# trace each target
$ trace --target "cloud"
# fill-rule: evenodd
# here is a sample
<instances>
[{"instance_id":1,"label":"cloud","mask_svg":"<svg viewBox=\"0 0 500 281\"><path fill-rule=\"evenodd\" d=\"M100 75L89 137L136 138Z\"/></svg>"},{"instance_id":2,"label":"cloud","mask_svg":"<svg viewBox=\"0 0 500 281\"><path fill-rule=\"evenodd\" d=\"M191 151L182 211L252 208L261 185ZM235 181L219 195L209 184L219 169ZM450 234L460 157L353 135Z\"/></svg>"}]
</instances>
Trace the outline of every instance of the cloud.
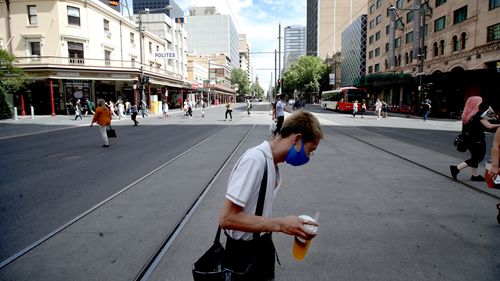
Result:
<instances>
[{"instance_id":1,"label":"cloud","mask_svg":"<svg viewBox=\"0 0 500 281\"><path fill-rule=\"evenodd\" d=\"M175 1L181 8L187 12L189 7L200 6L215 6L221 14L227 14L231 16L237 28L239 33L247 34L247 39L250 45L251 55L251 61L254 68L254 75L259 77L260 85L267 91L271 78L271 71L274 79L274 66L275 68L274 50L278 48L278 26L281 22L282 33L281 36L284 37L283 30L286 26L293 25L306 25L306 1L302 0L182 0ZM284 48L282 40L281 46L282 52Z\"/></svg>"}]
</instances>

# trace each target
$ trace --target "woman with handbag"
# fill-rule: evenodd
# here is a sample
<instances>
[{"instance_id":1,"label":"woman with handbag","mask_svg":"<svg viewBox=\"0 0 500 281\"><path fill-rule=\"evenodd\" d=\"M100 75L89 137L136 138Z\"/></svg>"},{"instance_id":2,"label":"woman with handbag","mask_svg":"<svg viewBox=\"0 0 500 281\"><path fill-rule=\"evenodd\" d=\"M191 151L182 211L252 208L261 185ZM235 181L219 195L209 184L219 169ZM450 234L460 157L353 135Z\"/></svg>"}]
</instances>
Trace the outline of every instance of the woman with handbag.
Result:
<instances>
[{"instance_id":1,"label":"woman with handbag","mask_svg":"<svg viewBox=\"0 0 500 281\"><path fill-rule=\"evenodd\" d=\"M486 152L485 129L494 129L500 127L500 124L493 124L481 116L483 112L481 109L482 99L480 96L472 96L467 99L464 110L462 114L462 133L468 135L468 149L471 154L471 158L467 159L456 166L451 164L450 171L453 179L457 180L457 176L460 171L461 170L471 166L471 181L485 181L485 178L478 173L478 165L484 158Z\"/></svg>"},{"instance_id":2,"label":"woman with handbag","mask_svg":"<svg viewBox=\"0 0 500 281\"><path fill-rule=\"evenodd\" d=\"M286 120L276 138L270 141L265 141L259 145L246 151L237 162L230 175L224 205L221 211L219 222L221 228L225 230L227 238L225 254L225 267L234 272L251 271L250 277L244 276L245 280L273 280L276 254L271 235L272 232L280 232L310 240L317 234L306 230L306 225L319 225L314 222L310 222L293 215L285 217L271 217L272 206L276 193L280 186L281 179L278 164L284 162L294 166L298 166L306 164L324 136L318 120L310 112L296 111Z\"/></svg>"},{"instance_id":3,"label":"woman with handbag","mask_svg":"<svg viewBox=\"0 0 500 281\"><path fill-rule=\"evenodd\" d=\"M109 147L109 142L106 130L109 125L110 127L111 123L111 114L110 110L106 105L105 101L102 99L98 99L97 102L97 107L91 123L89 127L93 127L93 124L96 123L99 125L99 131L103 140L104 144L103 143L102 147Z\"/></svg>"}]
</instances>

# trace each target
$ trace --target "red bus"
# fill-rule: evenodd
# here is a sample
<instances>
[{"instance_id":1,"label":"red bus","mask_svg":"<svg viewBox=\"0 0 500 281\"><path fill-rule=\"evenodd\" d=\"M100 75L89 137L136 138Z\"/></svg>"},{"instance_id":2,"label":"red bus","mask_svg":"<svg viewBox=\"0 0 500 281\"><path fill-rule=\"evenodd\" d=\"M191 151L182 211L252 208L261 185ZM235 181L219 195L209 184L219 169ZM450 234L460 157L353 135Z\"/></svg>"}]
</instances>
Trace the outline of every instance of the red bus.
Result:
<instances>
[{"instance_id":1,"label":"red bus","mask_svg":"<svg viewBox=\"0 0 500 281\"><path fill-rule=\"evenodd\" d=\"M353 108L353 103L356 99L358 102L358 110L361 110L361 103L363 99L367 100L367 92L365 89L353 87L344 87L336 90L324 91L323 90L321 98L321 106L325 109L333 110L343 112L352 112Z\"/></svg>"}]
</instances>

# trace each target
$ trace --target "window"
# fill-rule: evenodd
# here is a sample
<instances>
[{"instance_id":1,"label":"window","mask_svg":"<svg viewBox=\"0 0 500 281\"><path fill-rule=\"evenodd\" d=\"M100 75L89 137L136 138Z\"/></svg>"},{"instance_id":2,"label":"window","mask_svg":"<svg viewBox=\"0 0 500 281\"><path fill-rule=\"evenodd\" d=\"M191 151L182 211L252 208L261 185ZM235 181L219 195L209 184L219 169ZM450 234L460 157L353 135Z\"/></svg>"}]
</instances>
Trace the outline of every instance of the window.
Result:
<instances>
[{"instance_id":1,"label":"window","mask_svg":"<svg viewBox=\"0 0 500 281\"><path fill-rule=\"evenodd\" d=\"M403 7L403 1L401 0L397 0L396 3L396 8L398 8L398 9Z\"/></svg>"},{"instance_id":2,"label":"window","mask_svg":"<svg viewBox=\"0 0 500 281\"><path fill-rule=\"evenodd\" d=\"M490 0L489 3L489 10L490 10L500 7L500 0Z\"/></svg>"},{"instance_id":3,"label":"window","mask_svg":"<svg viewBox=\"0 0 500 281\"><path fill-rule=\"evenodd\" d=\"M465 49L466 43L466 34L464 31L462 34L461 32L461 37L460 39L461 45L460 49Z\"/></svg>"},{"instance_id":4,"label":"window","mask_svg":"<svg viewBox=\"0 0 500 281\"><path fill-rule=\"evenodd\" d=\"M30 55L33 56L41 56L41 46L40 42L30 42Z\"/></svg>"},{"instance_id":5,"label":"window","mask_svg":"<svg viewBox=\"0 0 500 281\"><path fill-rule=\"evenodd\" d=\"M385 52L387 53L389 50L389 43L386 43L385 46Z\"/></svg>"},{"instance_id":6,"label":"window","mask_svg":"<svg viewBox=\"0 0 500 281\"><path fill-rule=\"evenodd\" d=\"M111 51L107 50L104 51L105 64L106 66L110 66L111 62L110 64Z\"/></svg>"},{"instance_id":7,"label":"window","mask_svg":"<svg viewBox=\"0 0 500 281\"><path fill-rule=\"evenodd\" d=\"M406 44L412 43L413 41L413 32L408 32L406 35Z\"/></svg>"},{"instance_id":8,"label":"window","mask_svg":"<svg viewBox=\"0 0 500 281\"><path fill-rule=\"evenodd\" d=\"M83 43L75 42L67 42L68 47L69 63L72 64L84 64L84 50Z\"/></svg>"},{"instance_id":9,"label":"window","mask_svg":"<svg viewBox=\"0 0 500 281\"><path fill-rule=\"evenodd\" d=\"M433 53L434 57L438 56L439 52L438 54L438 46L437 42L434 42L433 45Z\"/></svg>"},{"instance_id":10,"label":"window","mask_svg":"<svg viewBox=\"0 0 500 281\"><path fill-rule=\"evenodd\" d=\"M382 19L381 16L382 15L378 15L376 18L376 25L380 24Z\"/></svg>"},{"instance_id":11,"label":"window","mask_svg":"<svg viewBox=\"0 0 500 281\"><path fill-rule=\"evenodd\" d=\"M441 40L440 43L440 55L443 55L444 53L445 44L444 40Z\"/></svg>"},{"instance_id":12,"label":"window","mask_svg":"<svg viewBox=\"0 0 500 281\"><path fill-rule=\"evenodd\" d=\"M105 34L109 34L110 30L109 25L109 21L105 19L103 19L103 23L104 29Z\"/></svg>"},{"instance_id":13,"label":"window","mask_svg":"<svg viewBox=\"0 0 500 281\"><path fill-rule=\"evenodd\" d=\"M389 34L389 25L387 25L386 28L386 35Z\"/></svg>"},{"instance_id":14,"label":"window","mask_svg":"<svg viewBox=\"0 0 500 281\"><path fill-rule=\"evenodd\" d=\"M132 32L130 32L130 44L133 46L135 46L135 34Z\"/></svg>"},{"instance_id":15,"label":"window","mask_svg":"<svg viewBox=\"0 0 500 281\"><path fill-rule=\"evenodd\" d=\"M406 23L411 23L409 22L413 21L414 16L414 12L413 11L409 11L406 16L407 17L406 19Z\"/></svg>"},{"instance_id":16,"label":"window","mask_svg":"<svg viewBox=\"0 0 500 281\"><path fill-rule=\"evenodd\" d=\"M379 30L375 35L375 41L377 41L381 39L381 33Z\"/></svg>"},{"instance_id":17,"label":"window","mask_svg":"<svg viewBox=\"0 0 500 281\"><path fill-rule=\"evenodd\" d=\"M131 67L135 67L135 65L136 59L135 58L131 58Z\"/></svg>"},{"instance_id":18,"label":"window","mask_svg":"<svg viewBox=\"0 0 500 281\"><path fill-rule=\"evenodd\" d=\"M149 42L149 53L152 53L152 42Z\"/></svg>"},{"instance_id":19,"label":"window","mask_svg":"<svg viewBox=\"0 0 500 281\"><path fill-rule=\"evenodd\" d=\"M379 72L380 70L380 65L379 64L375 64L375 72Z\"/></svg>"},{"instance_id":20,"label":"window","mask_svg":"<svg viewBox=\"0 0 500 281\"><path fill-rule=\"evenodd\" d=\"M380 55L380 48L376 48L375 51L375 57L381 56Z\"/></svg>"},{"instance_id":21,"label":"window","mask_svg":"<svg viewBox=\"0 0 500 281\"><path fill-rule=\"evenodd\" d=\"M370 51L369 54L369 59L372 59L373 57L373 51Z\"/></svg>"},{"instance_id":22,"label":"window","mask_svg":"<svg viewBox=\"0 0 500 281\"><path fill-rule=\"evenodd\" d=\"M377 9L381 7L382 5L382 0L377 0L376 5Z\"/></svg>"},{"instance_id":23,"label":"window","mask_svg":"<svg viewBox=\"0 0 500 281\"><path fill-rule=\"evenodd\" d=\"M369 44L372 44L374 40L374 36L373 35L369 37Z\"/></svg>"},{"instance_id":24,"label":"window","mask_svg":"<svg viewBox=\"0 0 500 281\"><path fill-rule=\"evenodd\" d=\"M370 21L369 26L370 24L370 29L373 29L375 25L374 20Z\"/></svg>"},{"instance_id":25,"label":"window","mask_svg":"<svg viewBox=\"0 0 500 281\"><path fill-rule=\"evenodd\" d=\"M28 19L29 25L37 25L37 10L36 5L29 5L27 6L28 12Z\"/></svg>"},{"instance_id":26,"label":"window","mask_svg":"<svg viewBox=\"0 0 500 281\"><path fill-rule=\"evenodd\" d=\"M495 41L500 39L500 23L487 27L487 42Z\"/></svg>"},{"instance_id":27,"label":"window","mask_svg":"<svg viewBox=\"0 0 500 281\"><path fill-rule=\"evenodd\" d=\"M395 39L395 48L401 47L401 37L399 37Z\"/></svg>"},{"instance_id":28,"label":"window","mask_svg":"<svg viewBox=\"0 0 500 281\"><path fill-rule=\"evenodd\" d=\"M370 75L373 71L373 67L371 66L369 66L368 71Z\"/></svg>"},{"instance_id":29,"label":"window","mask_svg":"<svg viewBox=\"0 0 500 281\"><path fill-rule=\"evenodd\" d=\"M399 20L396 20L395 25L395 29L403 29L403 23L401 19L397 19Z\"/></svg>"},{"instance_id":30,"label":"window","mask_svg":"<svg viewBox=\"0 0 500 281\"><path fill-rule=\"evenodd\" d=\"M458 38L455 34L455 37L454 35L452 39L453 47L453 51L455 52L459 50L459 43Z\"/></svg>"},{"instance_id":31,"label":"window","mask_svg":"<svg viewBox=\"0 0 500 281\"><path fill-rule=\"evenodd\" d=\"M453 15L454 15L453 19L453 23L456 24L457 24L466 20L467 18L467 5L463 7L454 11Z\"/></svg>"},{"instance_id":32,"label":"window","mask_svg":"<svg viewBox=\"0 0 500 281\"><path fill-rule=\"evenodd\" d=\"M444 17L438 18L438 19L434 21L434 32L437 32L445 28L446 16L442 16Z\"/></svg>"},{"instance_id":33,"label":"window","mask_svg":"<svg viewBox=\"0 0 500 281\"><path fill-rule=\"evenodd\" d=\"M445 1L447 0L436 0L435 7L437 7L447 2Z\"/></svg>"},{"instance_id":34,"label":"window","mask_svg":"<svg viewBox=\"0 0 500 281\"><path fill-rule=\"evenodd\" d=\"M411 50L409 54L409 62L412 63L413 61L413 50Z\"/></svg>"},{"instance_id":35,"label":"window","mask_svg":"<svg viewBox=\"0 0 500 281\"><path fill-rule=\"evenodd\" d=\"M409 56L407 51L405 54L405 65L407 65L409 61Z\"/></svg>"},{"instance_id":36,"label":"window","mask_svg":"<svg viewBox=\"0 0 500 281\"><path fill-rule=\"evenodd\" d=\"M424 59L427 59L427 46L424 46Z\"/></svg>"},{"instance_id":37,"label":"window","mask_svg":"<svg viewBox=\"0 0 500 281\"><path fill-rule=\"evenodd\" d=\"M68 23L69 25L73 25L80 26L80 9L75 7L67 6Z\"/></svg>"},{"instance_id":38,"label":"window","mask_svg":"<svg viewBox=\"0 0 500 281\"><path fill-rule=\"evenodd\" d=\"M370 14L373 14L375 10L375 6L373 5L371 5L369 9L370 10Z\"/></svg>"},{"instance_id":39,"label":"window","mask_svg":"<svg viewBox=\"0 0 500 281\"><path fill-rule=\"evenodd\" d=\"M160 50L160 48L157 44L156 46L156 52L159 52Z\"/></svg>"}]
</instances>

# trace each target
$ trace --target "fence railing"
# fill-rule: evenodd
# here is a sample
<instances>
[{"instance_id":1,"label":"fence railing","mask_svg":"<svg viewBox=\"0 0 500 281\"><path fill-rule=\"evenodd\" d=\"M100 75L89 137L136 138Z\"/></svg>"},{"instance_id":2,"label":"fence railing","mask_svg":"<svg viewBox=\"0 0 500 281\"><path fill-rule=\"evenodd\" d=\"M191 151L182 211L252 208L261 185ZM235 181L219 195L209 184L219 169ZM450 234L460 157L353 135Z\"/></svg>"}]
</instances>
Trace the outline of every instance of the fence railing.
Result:
<instances>
[{"instance_id":1,"label":"fence railing","mask_svg":"<svg viewBox=\"0 0 500 281\"><path fill-rule=\"evenodd\" d=\"M104 59L82 58L57 57L53 56L32 56L30 57L16 57L16 61L14 64L19 67L26 67L36 65L51 65L72 66L79 67L83 69L92 69L96 68L101 69L115 68L138 72L142 64L135 61L116 60ZM144 71L146 71L170 78L178 79L182 79L182 74L175 73L159 67L143 64Z\"/></svg>"}]
</instances>

